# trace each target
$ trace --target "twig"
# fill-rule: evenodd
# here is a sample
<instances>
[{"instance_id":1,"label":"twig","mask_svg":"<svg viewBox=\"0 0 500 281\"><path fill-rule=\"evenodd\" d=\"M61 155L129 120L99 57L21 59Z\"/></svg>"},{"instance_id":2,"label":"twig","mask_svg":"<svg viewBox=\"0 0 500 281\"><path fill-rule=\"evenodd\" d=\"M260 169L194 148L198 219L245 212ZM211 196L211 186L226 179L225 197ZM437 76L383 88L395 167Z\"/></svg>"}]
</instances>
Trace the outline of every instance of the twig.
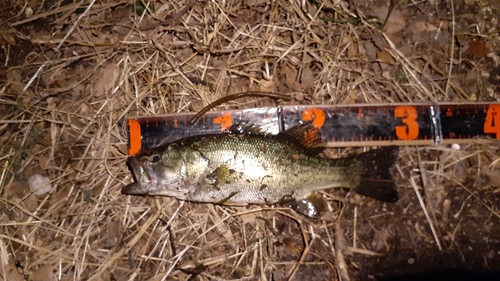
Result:
<instances>
[{"instance_id":1,"label":"twig","mask_svg":"<svg viewBox=\"0 0 500 281\"><path fill-rule=\"evenodd\" d=\"M452 30L452 32L450 40L450 60L448 74L447 80L445 88L445 100L448 100L448 94L450 85L450 81L452 72L453 64L454 53L455 31L455 22L454 5L454 1L452 0L450 2L451 8L452 20L451 24Z\"/></svg>"},{"instance_id":2,"label":"twig","mask_svg":"<svg viewBox=\"0 0 500 281\"><path fill-rule=\"evenodd\" d=\"M337 223L335 229L335 257L341 281L350 281L350 279L347 266L343 253L343 249L345 249L345 243L340 223Z\"/></svg>"},{"instance_id":3,"label":"twig","mask_svg":"<svg viewBox=\"0 0 500 281\"><path fill-rule=\"evenodd\" d=\"M250 91L248 92L239 93L225 96L211 103L198 112L195 116L193 116L189 122L190 125L192 125L203 116L206 112L214 107L230 101L244 97L266 97L274 99L282 99L287 101L292 100L290 96L266 92Z\"/></svg>"},{"instance_id":4,"label":"twig","mask_svg":"<svg viewBox=\"0 0 500 281\"><path fill-rule=\"evenodd\" d=\"M428 222L437 245L439 251L442 251L442 247L436 231L431 219L431 218L425 206L425 204L416 184L413 178L414 177L410 177L410 182L416 194L422 209L425 215Z\"/></svg>"}]
</instances>

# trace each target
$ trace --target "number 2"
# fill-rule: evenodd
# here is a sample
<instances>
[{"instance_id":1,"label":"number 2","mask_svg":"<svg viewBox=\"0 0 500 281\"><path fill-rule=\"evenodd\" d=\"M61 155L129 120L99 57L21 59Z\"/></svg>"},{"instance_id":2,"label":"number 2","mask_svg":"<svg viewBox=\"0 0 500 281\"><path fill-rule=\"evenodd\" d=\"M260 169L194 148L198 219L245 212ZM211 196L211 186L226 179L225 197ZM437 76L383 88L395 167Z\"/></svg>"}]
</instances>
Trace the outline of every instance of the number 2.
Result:
<instances>
[{"instance_id":1,"label":"number 2","mask_svg":"<svg viewBox=\"0 0 500 281\"><path fill-rule=\"evenodd\" d=\"M221 131L223 132L230 128L232 125L232 116L229 114L224 114L220 116L213 119L213 122L221 125Z\"/></svg>"},{"instance_id":2,"label":"number 2","mask_svg":"<svg viewBox=\"0 0 500 281\"><path fill-rule=\"evenodd\" d=\"M303 112L302 119L304 121L311 121L312 119L312 123L316 128L321 129L321 128L325 122L326 117L324 111L320 109L316 108L309 108L311 109L307 109Z\"/></svg>"},{"instance_id":3,"label":"number 2","mask_svg":"<svg viewBox=\"0 0 500 281\"><path fill-rule=\"evenodd\" d=\"M414 106L399 106L395 108L395 112L394 114L396 118L403 118L402 121L406 126L396 126L395 131L396 129L396 136L401 140L416 140L419 134L419 127L416 121L418 114Z\"/></svg>"},{"instance_id":4,"label":"number 2","mask_svg":"<svg viewBox=\"0 0 500 281\"><path fill-rule=\"evenodd\" d=\"M484 133L491 134L496 134L496 138L500 140L500 120L499 116L500 112L500 104L491 104L493 105L489 105L484 125Z\"/></svg>"}]
</instances>

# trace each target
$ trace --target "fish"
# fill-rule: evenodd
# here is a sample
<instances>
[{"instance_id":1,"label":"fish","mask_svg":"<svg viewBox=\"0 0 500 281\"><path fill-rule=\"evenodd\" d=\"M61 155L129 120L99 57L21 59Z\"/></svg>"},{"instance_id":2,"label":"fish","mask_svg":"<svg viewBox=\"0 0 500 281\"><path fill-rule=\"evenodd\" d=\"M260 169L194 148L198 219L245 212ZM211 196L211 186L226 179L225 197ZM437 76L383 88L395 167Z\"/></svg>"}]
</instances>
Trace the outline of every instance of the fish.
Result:
<instances>
[{"instance_id":1,"label":"fish","mask_svg":"<svg viewBox=\"0 0 500 281\"><path fill-rule=\"evenodd\" d=\"M335 159L330 159L319 155L326 147L318 128L311 124L300 124L274 135L263 131L253 125L236 123L224 133L187 137L129 157L127 161L136 181L122 187L122 193L128 195L168 196L187 201L232 205L263 204L271 205L276 204L288 207L306 216L313 218L321 217L326 209L326 199L319 191L332 188L342 188L353 189L356 193L385 202L397 202L398 194L392 171L398 156L398 146L383 147L347 157Z\"/></svg>"}]
</instances>

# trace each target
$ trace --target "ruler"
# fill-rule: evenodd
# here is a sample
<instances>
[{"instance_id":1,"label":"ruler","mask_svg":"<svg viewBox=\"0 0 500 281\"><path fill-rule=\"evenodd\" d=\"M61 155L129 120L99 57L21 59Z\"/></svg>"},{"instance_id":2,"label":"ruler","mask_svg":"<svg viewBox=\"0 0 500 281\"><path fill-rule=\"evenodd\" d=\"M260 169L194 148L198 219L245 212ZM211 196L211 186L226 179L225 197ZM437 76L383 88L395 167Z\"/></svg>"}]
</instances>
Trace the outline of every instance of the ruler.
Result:
<instances>
[{"instance_id":1,"label":"ruler","mask_svg":"<svg viewBox=\"0 0 500 281\"><path fill-rule=\"evenodd\" d=\"M129 155L136 155L146 150L190 136L222 133L234 123L241 122L258 126L269 133L274 134L298 124L311 123L319 128L327 147L377 146L396 145L428 145L462 143L468 143L474 140L480 142L489 139L500 139L500 103L393 103L395 104L330 105L285 106L254 108L239 110L217 111L208 112L193 125L188 124L194 113L186 113L151 116L132 116L127 118Z\"/></svg>"}]
</instances>

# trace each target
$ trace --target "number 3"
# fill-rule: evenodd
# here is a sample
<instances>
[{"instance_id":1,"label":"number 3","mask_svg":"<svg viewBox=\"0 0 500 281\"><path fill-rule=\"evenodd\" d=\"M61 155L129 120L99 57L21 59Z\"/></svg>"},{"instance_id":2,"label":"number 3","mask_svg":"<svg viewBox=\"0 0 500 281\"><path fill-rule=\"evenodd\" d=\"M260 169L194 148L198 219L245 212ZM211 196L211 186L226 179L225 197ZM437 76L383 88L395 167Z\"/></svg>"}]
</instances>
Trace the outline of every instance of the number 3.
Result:
<instances>
[{"instance_id":1,"label":"number 3","mask_svg":"<svg viewBox=\"0 0 500 281\"><path fill-rule=\"evenodd\" d=\"M395 108L395 114L394 112L396 118L403 118L402 121L406 126L396 126L395 131L396 129L396 136L401 140L416 140L419 134L419 128L418 124L416 120L418 116L416 109L412 106L399 106Z\"/></svg>"}]
</instances>

